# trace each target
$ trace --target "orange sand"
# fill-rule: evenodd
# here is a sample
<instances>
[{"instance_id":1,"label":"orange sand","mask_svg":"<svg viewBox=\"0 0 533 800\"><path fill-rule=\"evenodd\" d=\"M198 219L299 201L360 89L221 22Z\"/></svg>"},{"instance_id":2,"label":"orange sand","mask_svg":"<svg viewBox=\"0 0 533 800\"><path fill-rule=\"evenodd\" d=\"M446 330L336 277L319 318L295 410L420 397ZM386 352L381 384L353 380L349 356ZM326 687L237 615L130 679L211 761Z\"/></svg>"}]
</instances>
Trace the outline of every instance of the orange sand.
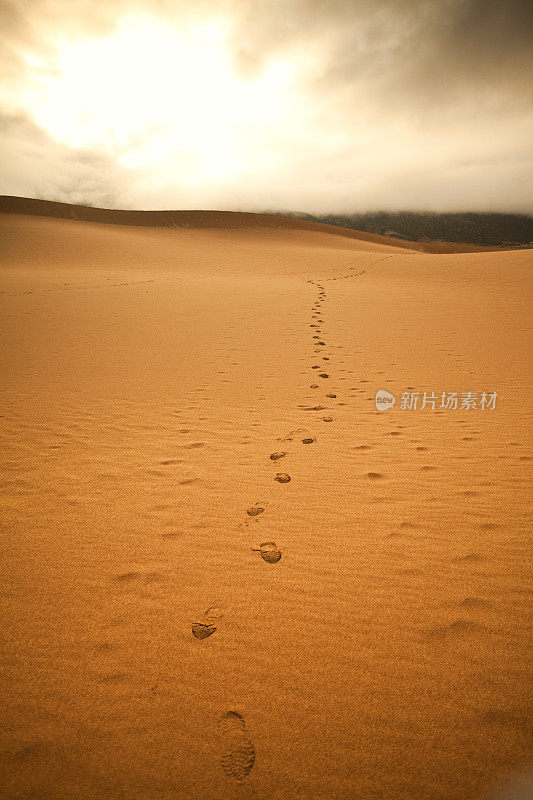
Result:
<instances>
[{"instance_id":1,"label":"orange sand","mask_svg":"<svg viewBox=\"0 0 533 800\"><path fill-rule=\"evenodd\" d=\"M529 368L531 251L429 255L400 244L277 219L276 224L208 228L199 211L182 229L139 227L2 214L3 419L2 477L4 537L1 576L4 609L2 797L48 799L253 800L467 800L490 797L528 765L528 494L531 464ZM495 410L402 410L398 398L406 390L497 392ZM398 404L388 412L375 411L374 394L381 387L396 394ZM270 564L251 548L274 541L283 558ZM190 626L205 622L217 629L205 639L194 638ZM291 475L289 484L273 480L277 472Z\"/></svg>"}]
</instances>

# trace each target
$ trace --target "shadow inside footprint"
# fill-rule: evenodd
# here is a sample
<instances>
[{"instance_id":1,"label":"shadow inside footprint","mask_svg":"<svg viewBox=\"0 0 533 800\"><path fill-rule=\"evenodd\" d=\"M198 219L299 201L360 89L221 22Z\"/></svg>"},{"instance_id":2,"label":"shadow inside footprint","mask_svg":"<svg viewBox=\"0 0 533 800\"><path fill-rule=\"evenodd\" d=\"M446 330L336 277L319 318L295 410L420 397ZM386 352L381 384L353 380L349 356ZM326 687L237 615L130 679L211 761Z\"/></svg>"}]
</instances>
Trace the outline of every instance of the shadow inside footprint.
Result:
<instances>
[{"instance_id":1,"label":"shadow inside footprint","mask_svg":"<svg viewBox=\"0 0 533 800\"><path fill-rule=\"evenodd\" d=\"M251 548L252 552L260 552L262 559L268 563L276 563L280 561L282 556L281 552L278 548L275 542L267 542L260 544L259 548Z\"/></svg>"},{"instance_id":2,"label":"shadow inside footprint","mask_svg":"<svg viewBox=\"0 0 533 800\"><path fill-rule=\"evenodd\" d=\"M291 476L286 473L277 473L275 477L275 481L282 483L287 483L291 481Z\"/></svg>"},{"instance_id":3,"label":"shadow inside footprint","mask_svg":"<svg viewBox=\"0 0 533 800\"><path fill-rule=\"evenodd\" d=\"M270 455L270 459L273 460L277 460L282 458L287 455L287 452L281 451L277 452L275 452Z\"/></svg>"},{"instance_id":4,"label":"shadow inside footprint","mask_svg":"<svg viewBox=\"0 0 533 800\"><path fill-rule=\"evenodd\" d=\"M458 563L456 564L465 563L472 563L485 561L482 555L476 552L472 552L464 555L455 557L451 559L451 563Z\"/></svg>"},{"instance_id":5,"label":"shadow inside footprint","mask_svg":"<svg viewBox=\"0 0 533 800\"><path fill-rule=\"evenodd\" d=\"M218 606L210 606L203 615L202 621L193 623L192 626L192 631L193 635L196 639L203 640L209 637L215 633L218 627L214 624L214 620L220 620L224 615L226 609Z\"/></svg>"},{"instance_id":6,"label":"shadow inside footprint","mask_svg":"<svg viewBox=\"0 0 533 800\"><path fill-rule=\"evenodd\" d=\"M248 735L243 717L237 711L228 711L218 720L218 728L221 739L222 748L221 763L223 769L227 776L238 782L242 781L248 776L255 762L255 749Z\"/></svg>"},{"instance_id":7,"label":"shadow inside footprint","mask_svg":"<svg viewBox=\"0 0 533 800\"><path fill-rule=\"evenodd\" d=\"M252 517L257 516L264 512L265 508L258 506L248 508L246 513L250 516Z\"/></svg>"},{"instance_id":8,"label":"shadow inside footprint","mask_svg":"<svg viewBox=\"0 0 533 800\"><path fill-rule=\"evenodd\" d=\"M207 638L213 634L214 634L217 629L213 624L205 622L206 623L193 623L192 628L192 632L195 638L202 640Z\"/></svg>"}]
</instances>

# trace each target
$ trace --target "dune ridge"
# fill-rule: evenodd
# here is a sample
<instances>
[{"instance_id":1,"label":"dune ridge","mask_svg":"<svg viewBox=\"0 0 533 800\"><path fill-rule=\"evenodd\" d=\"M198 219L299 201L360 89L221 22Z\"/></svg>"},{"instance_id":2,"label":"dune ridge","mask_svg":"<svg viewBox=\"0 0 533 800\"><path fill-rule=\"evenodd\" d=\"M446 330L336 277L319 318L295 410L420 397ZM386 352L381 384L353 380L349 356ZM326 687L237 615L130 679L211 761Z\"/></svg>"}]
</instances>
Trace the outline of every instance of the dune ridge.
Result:
<instances>
[{"instance_id":1,"label":"dune ridge","mask_svg":"<svg viewBox=\"0 0 533 800\"><path fill-rule=\"evenodd\" d=\"M403 249L434 253L473 252L491 251L495 248L444 242L418 242L394 238L327 224L309 221L300 217L285 217L272 214L228 211L166 211L121 210L98 208L39 199L10 196L0 196L0 213L30 215L116 225L173 228L218 229L278 229L320 232L378 244L388 245Z\"/></svg>"}]
</instances>

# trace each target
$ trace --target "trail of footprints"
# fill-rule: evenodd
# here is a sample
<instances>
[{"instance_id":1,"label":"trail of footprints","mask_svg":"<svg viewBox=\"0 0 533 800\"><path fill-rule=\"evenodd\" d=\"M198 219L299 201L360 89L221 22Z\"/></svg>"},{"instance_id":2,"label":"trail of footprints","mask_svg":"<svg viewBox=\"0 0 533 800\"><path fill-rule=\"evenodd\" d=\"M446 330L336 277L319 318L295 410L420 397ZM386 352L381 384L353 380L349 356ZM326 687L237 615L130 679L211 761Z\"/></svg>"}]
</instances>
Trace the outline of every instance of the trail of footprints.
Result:
<instances>
[{"instance_id":1,"label":"trail of footprints","mask_svg":"<svg viewBox=\"0 0 533 800\"><path fill-rule=\"evenodd\" d=\"M218 720L218 730L220 737L221 754L220 759L222 767L227 776L237 782L243 781L249 774L255 762L255 750L252 742L248 735L243 717L237 711L229 710ZM314 352L324 362L330 361L330 356L326 349L326 342L321 327L323 320L322 314L327 295L323 284L307 281L317 287L317 294L312 310L310 327L313 331ZM211 607L196 621L192 624L192 634L199 642L209 638L216 632L224 614L224 609ZM268 565L278 565L282 558L282 551L276 542L268 541L250 547L252 553L256 554ZM309 431L303 428L291 432L278 441L286 443L294 442L298 437L302 445L312 445L317 441L315 436L302 436ZM266 505L256 502L246 510L247 519L244 524L260 521L260 517L266 512ZM315 389L328 386L322 381L327 381L330 376L321 364L313 364L310 369L318 371L316 375L322 382L311 384L310 388ZM274 472L273 480L280 484L289 484L293 477L287 472ZM275 464L289 455L288 451L276 451L269 454L269 460ZM317 412L327 411L327 406L319 403L312 406L301 406L301 410ZM326 415L321 417L321 421L328 423L333 421L333 416ZM338 395L329 391L324 398L335 399Z\"/></svg>"},{"instance_id":2,"label":"trail of footprints","mask_svg":"<svg viewBox=\"0 0 533 800\"><path fill-rule=\"evenodd\" d=\"M236 782L242 782L249 774L255 762L255 748L247 732L244 719L237 711L229 710L218 721L221 749L220 761L225 774ZM324 324L323 313L327 295L323 284L308 280L317 287L317 296L312 306L310 327L316 361L330 362L330 356L321 326ZM201 618L192 625L193 636L200 641L210 638L217 630L224 613L222 609L210 607ZM251 551L269 565L277 565L282 559L282 551L276 542L268 541L250 547ZM313 445L317 437L308 435L308 428L300 428L279 439L282 443L291 443L298 439L302 445ZM327 389L327 381L331 375L322 364L312 364L313 376L320 379L320 383L309 384L312 390ZM247 518L243 524L259 523L262 516L267 510L266 506L257 501L246 510ZM303 405L299 407L302 411L319 413L328 410L328 406L318 401L316 405ZM274 472L273 480L280 484L289 484L293 477L286 472ZM289 451L276 451L269 454L269 460L275 464L289 455ZM331 278L331 280L354 277L364 274L365 270L358 272L351 268L350 274ZM335 420L331 415L327 414L317 419L317 422L331 423ZM326 391L324 395L324 401L337 398L336 392ZM368 478L375 480L382 478L381 473L368 472ZM385 256L371 263L377 263L393 256ZM452 625L451 629L459 628L461 632L465 626ZM357 449L368 449L368 445L360 445ZM436 635L445 635L439 630ZM423 446L416 450L426 450Z\"/></svg>"}]
</instances>

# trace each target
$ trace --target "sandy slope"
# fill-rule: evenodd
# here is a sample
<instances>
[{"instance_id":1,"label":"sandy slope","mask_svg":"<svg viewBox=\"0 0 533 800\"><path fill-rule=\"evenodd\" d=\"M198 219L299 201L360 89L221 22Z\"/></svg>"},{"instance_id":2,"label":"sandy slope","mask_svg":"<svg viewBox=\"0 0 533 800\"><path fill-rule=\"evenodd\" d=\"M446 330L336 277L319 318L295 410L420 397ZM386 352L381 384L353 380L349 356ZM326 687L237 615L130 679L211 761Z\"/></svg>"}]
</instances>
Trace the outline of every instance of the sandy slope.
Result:
<instances>
[{"instance_id":1,"label":"sandy slope","mask_svg":"<svg viewBox=\"0 0 533 800\"><path fill-rule=\"evenodd\" d=\"M333 226L308 220L300 217L296 218L246 212L218 211L149 211L109 209L28 198L0 195L0 213L42 216L48 218L75 220L126 226L161 227L180 229L184 228L226 230L274 229L288 231L305 231L331 234ZM480 252L506 248L494 248L439 241L435 242L417 242L387 237L376 234L335 226L333 230L335 235L381 245L392 245L396 248L434 253Z\"/></svg>"},{"instance_id":2,"label":"sandy slope","mask_svg":"<svg viewBox=\"0 0 533 800\"><path fill-rule=\"evenodd\" d=\"M430 255L308 228L160 229L2 215L3 419L2 471L4 538L1 583L7 618L3 665L3 796L11 798L104 798L337 800L467 800L488 797L528 764L527 559L531 457L528 368L531 252ZM407 390L497 392L495 410L402 410L398 398ZM398 404L389 412L376 412L373 397L380 387L396 393ZM252 549L270 540L283 552L280 562L268 564ZM217 631L203 641L192 636L192 623L211 623ZM279 472L291 474L289 484L273 480Z\"/></svg>"}]
</instances>

